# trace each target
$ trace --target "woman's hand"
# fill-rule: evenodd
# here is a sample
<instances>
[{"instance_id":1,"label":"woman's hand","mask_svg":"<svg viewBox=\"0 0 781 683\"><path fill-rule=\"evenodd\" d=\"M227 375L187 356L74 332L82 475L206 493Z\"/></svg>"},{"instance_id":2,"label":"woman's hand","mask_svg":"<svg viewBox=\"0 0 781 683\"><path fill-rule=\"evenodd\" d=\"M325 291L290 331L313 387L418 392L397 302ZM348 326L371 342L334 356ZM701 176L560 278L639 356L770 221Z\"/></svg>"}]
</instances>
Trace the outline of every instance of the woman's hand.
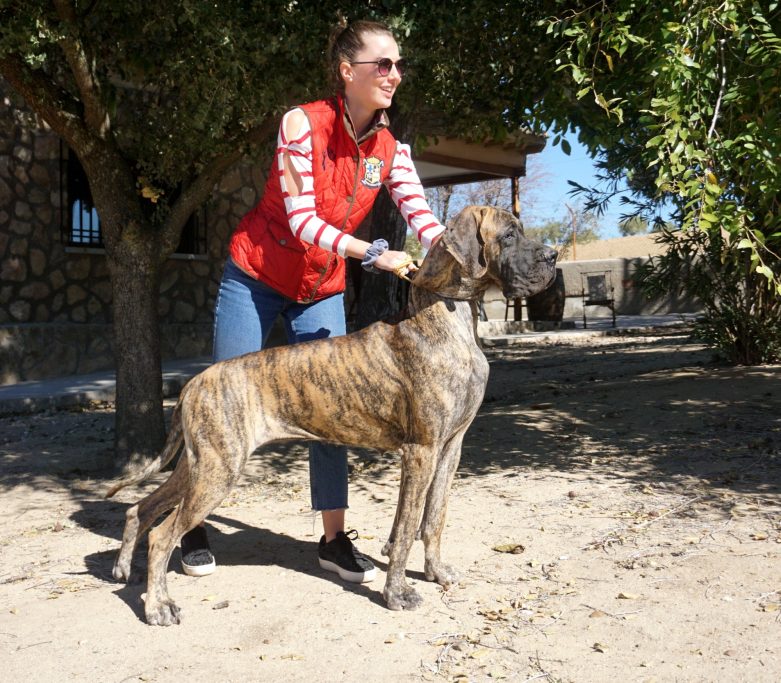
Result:
<instances>
[{"instance_id":1,"label":"woman's hand","mask_svg":"<svg viewBox=\"0 0 781 683\"><path fill-rule=\"evenodd\" d=\"M417 266L413 263L411 257L405 251L393 251L389 250L382 253L377 259L374 265L377 269L392 272L394 272L399 275L406 275L410 272L417 270Z\"/></svg>"}]
</instances>

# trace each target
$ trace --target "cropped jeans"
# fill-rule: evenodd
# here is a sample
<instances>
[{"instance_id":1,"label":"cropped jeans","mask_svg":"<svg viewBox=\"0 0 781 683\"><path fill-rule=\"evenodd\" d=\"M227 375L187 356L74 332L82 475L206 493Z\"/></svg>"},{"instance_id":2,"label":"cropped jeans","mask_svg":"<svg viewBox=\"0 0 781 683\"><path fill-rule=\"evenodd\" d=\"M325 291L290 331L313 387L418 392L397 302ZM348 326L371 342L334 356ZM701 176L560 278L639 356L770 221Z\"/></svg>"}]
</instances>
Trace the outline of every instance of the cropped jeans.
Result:
<instances>
[{"instance_id":1,"label":"cropped jeans","mask_svg":"<svg viewBox=\"0 0 781 683\"><path fill-rule=\"evenodd\" d=\"M264 348L277 317L282 315L289 343L345 335L344 297L341 293L321 300L305 304L293 301L245 273L228 257L218 293L215 310L213 357L214 362L228 359ZM346 448L312 441L309 447L310 490L312 508L318 511L348 508L348 473Z\"/></svg>"}]
</instances>

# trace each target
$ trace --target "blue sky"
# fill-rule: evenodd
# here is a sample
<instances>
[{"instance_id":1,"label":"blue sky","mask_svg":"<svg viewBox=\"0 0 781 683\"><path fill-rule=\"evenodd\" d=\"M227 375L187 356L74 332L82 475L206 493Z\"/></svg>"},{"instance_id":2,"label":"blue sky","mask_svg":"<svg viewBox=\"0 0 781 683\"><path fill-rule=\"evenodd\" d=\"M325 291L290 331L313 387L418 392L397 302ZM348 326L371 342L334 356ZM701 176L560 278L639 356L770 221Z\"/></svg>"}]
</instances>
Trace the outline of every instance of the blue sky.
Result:
<instances>
[{"instance_id":1,"label":"blue sky","mask_svg":"<svg viewBox=\"0 0 781 683\"><path fill-rule=\"evenodd\" d=\"M573 137L568 139L572 149L569 156L562 151L561 144L553 148L550 139L543 152L527 157L527 177L532 177L536 174L542 174L541 179L533 181L535 189L533 194L534 212L536 216L554 219L564 218L568 215L565 202L574 208L580 200L568 194L571 187L566 181L573 180L587 187L593 186L596 182L594 164L585 148ZM623 211L618 201L614 199L609 209L600 219L600 233L602 238L619 237L618 222Z\"/></svg>"}]
</instances>

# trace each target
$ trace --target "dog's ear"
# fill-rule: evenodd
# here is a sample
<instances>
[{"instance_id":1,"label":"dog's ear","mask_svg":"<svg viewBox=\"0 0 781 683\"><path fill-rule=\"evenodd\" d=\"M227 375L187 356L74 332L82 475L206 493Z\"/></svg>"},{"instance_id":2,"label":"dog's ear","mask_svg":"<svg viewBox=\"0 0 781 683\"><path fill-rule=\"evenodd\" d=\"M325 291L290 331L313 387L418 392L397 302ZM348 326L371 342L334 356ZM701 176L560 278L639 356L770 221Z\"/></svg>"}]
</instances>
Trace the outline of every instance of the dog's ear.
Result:
<instances>
[{"instance_id":1,"label":"dog's ear","mask_svg":"<svg viewBox=\"0 0 781 683\"><path fill-rule=\"evenodd\" d=\"M486 270L486 264L483 249L485 241L483 237L483 224L490 219L491 207L484 207L470 206L462 210L453 220L441 239L446 250L462 267L468 276L474 278L482 277Z\"/></svg>"}]
</instances>

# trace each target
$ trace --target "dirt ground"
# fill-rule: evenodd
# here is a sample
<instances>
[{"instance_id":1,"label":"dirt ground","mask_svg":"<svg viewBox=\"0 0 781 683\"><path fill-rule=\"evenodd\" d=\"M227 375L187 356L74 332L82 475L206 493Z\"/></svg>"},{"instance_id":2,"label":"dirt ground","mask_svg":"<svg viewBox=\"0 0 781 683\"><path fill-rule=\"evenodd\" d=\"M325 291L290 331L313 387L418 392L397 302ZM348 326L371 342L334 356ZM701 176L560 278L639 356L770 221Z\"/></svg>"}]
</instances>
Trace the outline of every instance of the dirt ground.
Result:
<instances>
[{"instance_id":1,"label":"dirt ground","mask_svg":"<svg viewBox=\"0 0 781 683\"><path fill-rule=\"evenodd\" d=\"M421 543L414 547L407 574L426 600L417 612L392 612L384 607L381 594L387 564L379 552L392 522L399 472L396 454L353 452L349 525L360 530L359 547L376 560L380 575L371 585L347 585L317 567L316 550L320 524L309 511L307 459L302 444L256 453L241 484L209 520L219 570L200 580L182 575L175 555L169 571L169 589L184 612L183 624L167 629L143 623L143 584L121 585L110 578L127 508L156 483L102 500L106 484L100 473L113 443L111 405L0 419L0 658L4 681L490 681L778 681L781 677L781 495L781 367L728 368L713 363L710 353L677 329L611 337L552 341L488 350L492 375L483 406L466 439L460 471L452 493L442 556L461 570L463 580L447 592L423 579Z\"/></svg>"}]
</instances>

